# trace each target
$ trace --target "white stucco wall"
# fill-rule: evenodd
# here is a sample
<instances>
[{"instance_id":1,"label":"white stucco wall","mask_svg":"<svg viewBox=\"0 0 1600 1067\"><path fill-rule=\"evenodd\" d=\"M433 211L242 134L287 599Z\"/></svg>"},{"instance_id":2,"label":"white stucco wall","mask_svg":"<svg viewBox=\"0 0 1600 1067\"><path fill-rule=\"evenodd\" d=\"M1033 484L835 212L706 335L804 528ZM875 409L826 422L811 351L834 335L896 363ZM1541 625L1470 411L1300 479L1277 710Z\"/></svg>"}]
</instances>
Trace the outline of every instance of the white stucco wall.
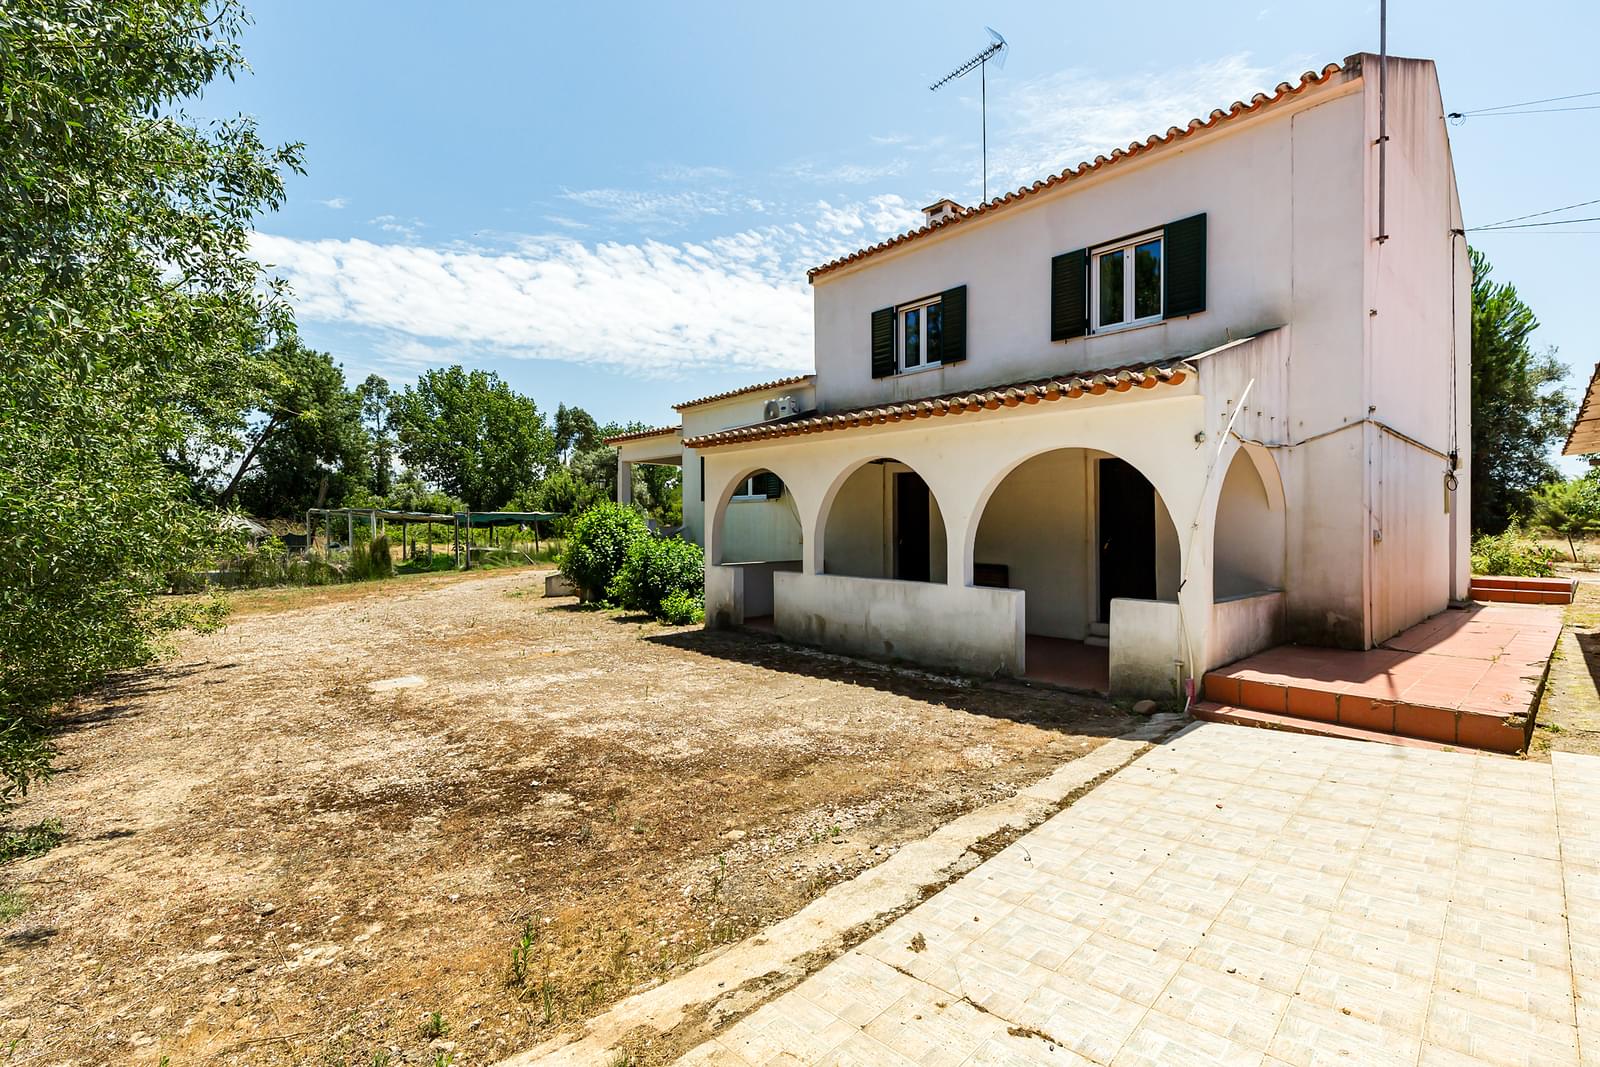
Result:
<instances>
[{"instance_id":1,"label":"white stucco wall","mask_svg":"<svg viewBox=\"0 0 1600 1067\"><path fill-rule=\"evenodd\" d=\"M725 513L723 544L720 563L787 560L800 560L802 550L802 538L797 509L791 494L786 491L775 499L732 500Z\"/></svg>"},{"instance_id":2,"label":"white stucco wall","mask_svg":"<svg viewBox=\"0 0 1600 1067\"><path fill-rule=\"evenodd\" d=\"M1027 633L1069 639L1083 639L1096 612L1093 477L1091 452L1074 450L1049 453L1026 461L1008 475L991 496L978 526L973 561L1007 565L1011 588L1026 590Z\"/></svg>"},{"instance_id":3,"label":"white stucco wall","mask_svg":"<svg viewBox=\"0 0 1600 1067\"><path fill-rule=\"evenodd\" d=\"M914 471L909 465L893 461L867 462L849 475L840 489L827 518L822 551L824 572L849 576L887 578L894 574L894 515L893 486L895 475ZM936 496L929 492L930 581L943 582L946 577L948 550L944 520Z\"/></svg>"},{"instance_id":4,"label":"white stucco wall","mask_svg":"<svg viewBox=\"0 0 1600 1067\"><path fill-rule=\"evenodd\" d=\"M1234 662L1263 649L1282 643L1285 637L1285 598L1283 592L1265 592L1216 600L1203 669L1208 670Z\"/></svg>"},{"instance_id":5,"label":"white stucco wall","mask_svg":"<svg viewBox=\"0 0 1600 1067\"><path fill-rule=\"evenodd\" d=\"M1027 378L1055 370L1101 368L1196 351L1291 320L1304 326L1309 365L1358 366L1361 340L1362 82L1335 75L1336 83L1253 121L1239 121L1185 147L1124 160L1098 173L1031 196L1015 208L949 228L818 278L814 288L819 406L828 409L885 402ZM1053 343L1049 339L1049 269L1052 256L1149 230L1202 211L1207 215L1208 275L1206 312L1150 326ZM870 377L870 313L960 284L968 286L968 358L964 363L876 380ZM1348 374L1316 383L1319 405L1305 417L1339 416L1360 408L1361 382Z\"/></svg>"},{"instance_id":6,"label":"white stucco wall","mask_svg":"<svg viewBox=\"0 0 1600 1067\"><path fill-rule=\"evenodd\" d=\"M719 401L684 408L679 411L684 438L762 421L766 401L783 396L794 396L801 411L815 407L814 385L808 381L788 386L751 392ZM683 496L684 536L700 544L705 545L705 506L699 454L692 449L680 449L683 472ZM747 549L752 554L768 550L757 546ZM775 544L770 551L779 551Z\"/></svg>"},{"instance_id":7,"label":"white stucco wall","mask_svg":"<svg viewBox=\"0 0 1600 1067\"><path fill-rule=\"evenodd\" d=\"M1188 674L1182 615L1176 602L1116 598L1111 601L1109 675L1111 696L1134 696L1158 698L1180 698L1183 694L1183 683Z\"/></svg>"},{"instance_id":8,"label":"white stucco wall","mask_svg":"<svg viewBox=\"0 0 1600 1067\"><path fill-rule=\"evenodd\" d=\"M1283 508L1273 509L1260 475L1250 457L1242 450L1235 453L1224 477L1218 505L1215 528L1214 596L1219 599L1283 588L1285 541Z\"/></svg>"},{"instance_id":9,"label":"white stucco wall","mask_svg":"<svg viewBox=\"0 0 1600 1067\"><path fill-rule=\"evenodd\" d=\"M1023 595L1020 591L951 586L946 584L779 572L774 577L776 607L773 622L780 636L806 644L823 645L864 655L937 664L980 675L1020 675L1025 664Z\"/></svg>"}]
</instances>

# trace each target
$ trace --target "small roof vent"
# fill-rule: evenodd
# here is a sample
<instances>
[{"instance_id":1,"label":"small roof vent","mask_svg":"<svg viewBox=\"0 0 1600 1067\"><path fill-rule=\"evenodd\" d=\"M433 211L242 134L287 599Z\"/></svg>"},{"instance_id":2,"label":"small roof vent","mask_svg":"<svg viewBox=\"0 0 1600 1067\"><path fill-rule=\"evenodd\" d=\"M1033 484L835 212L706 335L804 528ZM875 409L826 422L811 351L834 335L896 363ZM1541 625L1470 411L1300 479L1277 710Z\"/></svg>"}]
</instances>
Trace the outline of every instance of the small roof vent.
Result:
<instances>
[{"instance_id":1,"label":"small roof vent","mask_svg":"<svg viewBox=\"0 0 1600 1067\"><path fill-rule=\"evenodd\" d=\"M963 206L948 198L943 198L922 209L927 224L932 225L957 216L961 214L966 210Z\"/></svg>"}]
</instances>

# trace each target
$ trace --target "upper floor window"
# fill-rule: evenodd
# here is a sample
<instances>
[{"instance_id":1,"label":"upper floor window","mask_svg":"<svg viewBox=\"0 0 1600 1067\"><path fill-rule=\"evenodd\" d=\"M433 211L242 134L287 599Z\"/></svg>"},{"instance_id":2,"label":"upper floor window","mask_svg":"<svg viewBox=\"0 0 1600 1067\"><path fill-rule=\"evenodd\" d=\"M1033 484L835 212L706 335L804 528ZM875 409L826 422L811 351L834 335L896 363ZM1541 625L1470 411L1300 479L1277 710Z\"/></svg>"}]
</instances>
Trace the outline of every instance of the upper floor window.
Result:
<instances>
[{"instance_id":1,"label":"upper floor window","mask_svg":"<svg viewBox=\"0 0 1600 1067\"><path fill-rule=\"evenodd\" d=\"M906 371L942 364L943 332L942 311L940 297L897 308L901 370Z\"/></svg>"},{"instance_id":2,"label":"upper floor window","mask_svg":"<svg viewBox=\"0 0 1600 1067\"><path fill-rule=\"evenodd\" d=\"M1159 231L1093 250L1091 254L1091 306L1094 312L1093 329L1103 330L1158 321L1163 317L1163 286L1162 281L1163 239Z\"/></svg>"}]
</instances>

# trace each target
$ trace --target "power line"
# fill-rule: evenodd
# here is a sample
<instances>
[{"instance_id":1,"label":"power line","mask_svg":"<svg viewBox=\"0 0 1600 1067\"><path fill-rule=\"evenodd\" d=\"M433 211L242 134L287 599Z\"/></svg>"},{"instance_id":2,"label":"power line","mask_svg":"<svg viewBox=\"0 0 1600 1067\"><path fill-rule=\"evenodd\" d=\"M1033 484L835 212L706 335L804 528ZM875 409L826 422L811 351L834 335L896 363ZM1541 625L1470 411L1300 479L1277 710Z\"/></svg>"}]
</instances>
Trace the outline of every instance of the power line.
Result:
<instances>
[{"instance_id":1,"label":"power line","mask_svg":"<svg viewBox=\"0 0 1600 1067\"><path fill-rule=\"evenodd\" d=\"M1534 107L1539 105L1600 96L1600 90L1562 96L1532 100L1461 112L1451 112L1447 117L1454 119L1463 119L1467 117L1494 113L1504 113L1509 109Z\"/></svg>"},{"instance_id":2,"label":"power line","mask_svg":"<svg viewBox=\"0 0 1600 1067\"><path fill-rule=\"evenodd\" d=\"M1469 232L1481 232L1503 230L1522 230L1565 225L1586 222L1595 222L1600 221L1600 216L1593 216L1581 218L1534 223L1524 223L1513 225L1503 225L1467 228Z\"/></svg>"},{"instance_id":3,"label":"power line","mask_svg":"<svg viewBox=\"0 0 1600 1067\"><path fill-rule=\"evenodd\" d=\"M1510 223L1520 222L1529 219L1600 203L1600 198L1588 201L1582 202L1520 216L1514 217L1477 227L1472 229L1484 229L1501 226Z\"/></svg>"},{"instance_id":4,"label":"power line","mask_svg":"<svg viewBox=\"0 0 1600 1067\"><path fill-rule=\"evenodd\" d=\"M1467 117L1496 117L1551 113L1561 113L1600 110L1600 105L1568 107L1467 113L1451 113L1448 117L1463 123Z\"/></svg>"}]
</instances>

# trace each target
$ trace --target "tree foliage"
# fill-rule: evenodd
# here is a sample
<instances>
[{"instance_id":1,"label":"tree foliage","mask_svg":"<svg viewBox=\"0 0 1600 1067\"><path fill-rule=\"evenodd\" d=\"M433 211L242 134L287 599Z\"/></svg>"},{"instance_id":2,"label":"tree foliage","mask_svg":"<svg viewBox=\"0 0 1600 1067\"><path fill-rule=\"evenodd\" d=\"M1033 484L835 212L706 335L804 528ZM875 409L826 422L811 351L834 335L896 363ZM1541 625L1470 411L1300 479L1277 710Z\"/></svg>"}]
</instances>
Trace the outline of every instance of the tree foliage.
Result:
<instances>
[{"instance_id":1,"label":"tree foliage","mask_svg":"<svg viewBox=\"0 0 1600 1067\"><path fill-rule=\"evenodd\" d=\"M1535 490L1559 477L1549 458L1550 447L1565 436L1572 403L1559 389L1566 372L1551 350L1533 352L1529 338L1539 323L1512 284L1491 281L1492 267L1479 251L1472 250L1472 524L1475 531L1497 533L1528 511Z\"/></svg>"},{"instance_id":2,"label":"tree foliage","mask_svg":"<svg viewBox=\"0 0 1600 1067\"><path fill-rule=\"evenodd\" d=\"M554 438L533 400L515 392L493 372L452 367L426 371L417 382L390 399L390 415L397 434L400 456L407 466L444 491L464 500L473 510L493 510L506 504L519 490L537 484L551 464L555 453Z\"/></svg>"},{"instance_id":3,"label":"tree foliage","mask_svg":"<svg viewBox=\"0 0 1600 1067\"><path fill-rule=\"evenodd\" d=\"M1592 472L1586 476L1570 480L1552 482L1540 489L1534 498L1534 521L1541 527L1567 539L1574 563L1579 560L1574 541L1600 529L1600 486Z\"/></svg>"},{"instance_id":4,"label":"tree foliage","mask_svg":"<svg viewBox=\"0 0 1600 1067\"><path fill-rule=\"evenodd\" d=\"M232 75L242 63L235 39L245 16L236 4L175 0L7 0L0 13L0 352L0 545L0 614L0 804L49 767L38 725L51 704L116 670L145 663L155 654L161 633L194 617L154 600L171 571L202 566L224 541L214 512L195 505L188 480L166 460L208 429L218 413L238 411L255 373L252 355L292 328L280 294L246 252L254 215L280 205L283 170L299 168L299 146L267 148L247 118L195 125L177 109L215 77Z\"/></svg>"}]
</instances>

